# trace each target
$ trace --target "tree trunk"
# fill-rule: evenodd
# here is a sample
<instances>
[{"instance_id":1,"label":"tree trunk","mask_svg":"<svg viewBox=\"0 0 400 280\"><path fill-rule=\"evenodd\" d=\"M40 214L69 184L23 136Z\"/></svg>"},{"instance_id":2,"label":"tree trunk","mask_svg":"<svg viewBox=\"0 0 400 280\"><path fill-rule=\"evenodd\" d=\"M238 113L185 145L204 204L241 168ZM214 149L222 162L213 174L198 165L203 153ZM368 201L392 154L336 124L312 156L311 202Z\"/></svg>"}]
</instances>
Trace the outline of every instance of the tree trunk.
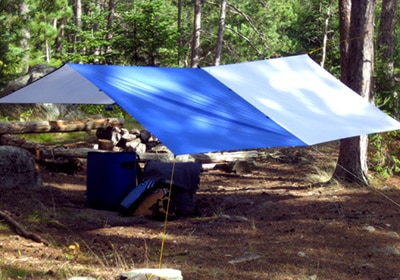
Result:
<instances>
[{"instance_id":1,"label":"tree trunk","mask_svg":"<svg viewBox=\"0 0 400 280\"><path fill-rule=\"evenodd\" d=\"M48 63L50 63L50 51L51 53L49 43L47 37L45 40L45 51L46 63L50 64Z\"/></svg>"},{"instance_id":2,"label":"tree trunk","mask_svg":"<svg viewBox=\"0 0 400 280\"><path fill-rule=\"evenodd\" d=\"M194 18L193 35L192 54L191 67L195 68L198 67L199 62L200 42L201 21L201 0L194 0Z\"/></svg>"},{"instance_id":3,"label":"tree trunk","mask_svg":"<svg viewBox=\"0 0 400 280\"><path fill-rule=\"evenodd\" d=\"M393 63L393 58L395 43L395 32L397 12L398 2L397 0L383 0L381 13L380 18L380 23L378 31L378 37L377 50L381 51L382 57L385 61L390 61ZM393 64L391 65L393 68Z\"/></svg>"},{"instance_id":4,"label":"tree trunk","mask_svg":"<svg viewBox=\"0 0 400 280\"><path fill-rule=\"evenodd\" d=\"M390 105L394 107L390 108L399 118L400 114L400 106L394 87L395 86L394 79L394 54L396 34L396 24L398 1L396 0L383 0L380 18L380 23L378 31L378 40L377 45L378 55L383 65L382 73L378 76L379 82L376 83L376 90L382 98L389 97L393 101Z\"/></svg>"},{"instance_id":5,"label":"tree trunk","mask_svg":"<svg viewBox=\"0 0 400 280\"><path fill-rule=\"evenodd\" d=\"M339 180L343 181L359 183L362 185L369 185L368 174L367 157L368 135L361 135L361 136L343 139L340 142L340 149L339 153L338 162L333 177Z\"/></svg>"},{"instance_id":6,"label":"tree trunk","mask_svg":"<svg viewBox=\"0 0 400 280\"><path fill-rule=\"evenodd\" d=\"M217 40L216 49L215 64L216 66L220 65L221 54L222 50L223 42L224 29L225 25L226 9L226 0L221 0L220 19L219 24L219 28Z\"/></svg>"},{"instance_id":7,"label":"tree trunk","mask_svg":"<svg viewBox=\"0 0 400 280\"><path fill-rule=\"evenodd\" d=\"M177 19L177 25L179 37L178 38L178 49L177 56L178 58L177 63L179 67L181 64L181 55L183 43L182 30L182 22L181 24L182 18L182 0L178 0L177 6L178 10Z\"/></svg>"},{"instance_id":8,"label":"tree trunk","mask_svg":"<svg viewBox=\"0 0 400 280\"><path fill-rule=\"evenodd\" d=\"M76 29L73 41L75 50L73 51L77 51L79 52L83 51L81 49L77 50L76 49L76 43L80 42L80 38L78 35L78 34L81 30L82 26L82 4L81 0L75 0L75 19Z\"/></svg>"},{"instance_id":9,"label":"tree trunk","mask_svg":"<svg viewBox=\"0 0 400 280\"><path fill-rule=\"evenodd\" d=\"M115 0L109 0L108 5L109 12L107 20L107 24L108 30L106 37L107 42L108 41L112 40L113 36L113 32L112 31L114 23L115 11ZM112 44L108 45L105 52L106 52L106 60L108 64L112 64L110 63L112 62L110 56L112 53Z\"/></svg>"},{"instance_id":10,"label":"tree trunk","mask_svg":"<svg viewBox=\"0 0 400 280\"><path fill-rule=\"evenodd\" d=\"M348 52L348 62L346 74L346 82L349 87L362 96L370 101L372 97L373 82L374 50L373 45L375 0L369 1L353 1L351 5L351 17ZM333 176L338 179L347 181L360 183L363 185L369 185L367 159L368 135L361 135L361 136L349 138L341 140L339 156L337 166Z\"/></svg>"},{"instance_id":11,"label":"tree trunk","mask_svg":"<svg viewBox=\"0 0 400 280\"><path fill-rule=\"evenodd\" d=\"M28 72L29 68L29 59L30 61L29 52L29 48L31 35L29 29L28 29L24 27L21 29L20 46L23 51L23 57L21 61L21 72L24 73ZM18 15L28 22L29 20L29 12L30 12L28 4L23 1L22 0L18 7Z\"/></svg>"},{"instance_id":12,"label":"tree trunk","mask_svg":"<svg viewBox=\"0 0 400 280\"><path fill-rule=\"evenodd\" d=\"M323 44L322 53L322 57L320 65L324 68L325 63L326 59L326 54L328 38L329 22L331 15L331 10L333 3L333 1L332 1L327 8L327 12L325 20L324 29Z\"/></svg>"},{"instance_id":13,"label":"tree trunk","mask_svg":"<svg viewBox=\"0 0 400 280\"><path fill-rule=\"evenodd\" d=\"M339 0L339 15L340 19L339 23L340 33L340 51L341 73L341 81L347 85L347 76L348 54L349 37L350 29L351 2L351 0Z\"/></svg>"},{"instance_id":14,"label":"tree trunk","mask_svg":"<svg viewBox=\"0 0 400 280\"><path fill-rule=\"evenodd\" d=\"M64 16L63 18L61 18L59 22L60 22L58 29L58 35L55 40L55 47L57 55L62 53L63 46L63 42L62 44L65 34L65 22L66 20ZM55 24L54 28L57 29L57 23L56 21Z\"/></svg>"}]
</instances>

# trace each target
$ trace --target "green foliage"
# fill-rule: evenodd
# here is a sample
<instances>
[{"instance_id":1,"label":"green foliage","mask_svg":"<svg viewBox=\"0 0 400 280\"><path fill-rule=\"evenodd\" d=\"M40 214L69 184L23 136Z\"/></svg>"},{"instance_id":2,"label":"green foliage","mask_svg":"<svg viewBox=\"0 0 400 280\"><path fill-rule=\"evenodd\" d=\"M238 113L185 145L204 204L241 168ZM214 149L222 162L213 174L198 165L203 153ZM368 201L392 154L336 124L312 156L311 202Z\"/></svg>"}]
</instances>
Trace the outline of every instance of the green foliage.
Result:
<instances>
[{"instance_id":1,"label":"green foliage","mask_svg":"<svg viewBox=\"0 0 400 280\"><path fill-rule=\"evenodd\" d=\"M176 61L178 33L176 23L176 8L167 1L135 1L135 5L131 9L124 12L116 23L114 31L115 37L113 47L119 50L118 56L114 56L113 61L120 64L141 65L172 65Z\"/></svg>"},{"instance_id":2,"label":"green foliage","mask_svg":"<svg viewBox=\"0 0 400 280\"><path fill-rule=\"evenodd\" d=\"M124 119L125 123L125 127L129 129L135 128L139 129L143 129L143 127L131 116L118 105L117 104L109 105L103 106L105 105L90 105L84 104L86 105L79 105L78 109L83 112L87 115L92 116L97 116L115 118L119 118Z\"/></svg>"},{"instance_id":3,"label":"green foliage","mask_svg":"<svg viewBox=\"0 0 400 280\"><path fill-rule=\"evenodd\" d=\"M297 0L292 0L283 2L274 0L267 3L259 1L249 1L245 3L242 1L232 1L228 3L226 14L225 25L224 41L222 53L222 63L234 63L240 61L246 61L266 58L280 55L297 53L298 46L295 37L288 37L290 27L297 19ZM201 45L203 60L201 65L209 65L213 64L214 55L207 55L215 53L215 46L219 23L219 7L214 5L207 5L207 3L203 5L202 22L202 28L204 31L201 35L202 40Z\"/></svg>"},{"instance_id":4,"label":"green foliage","mask_svg":"<svg viewBox=\"0 0 400 280\"><path fill-rule=\"evenodd\" d=\"M398 131L376 134L370 136L369 163L369 168L379 173L384 177L389 177L400 173L400 156L398 148L400 143L400 132Z\"/></svg>"},{"instance_id":5,"label":"green foliage","mask_svg":"<svg viewBox=\"0 0 400 280\"><path fill-rule=\"evenodd\" d=\"M340 46L339 21L338 6L337 0L311 0L307 1L300 1L297 20L289 28L288 32L289 36L297 39L298 52L303 53L309 53L315 61L320 61L322 57L323 40L324 34L325 21L328 18L328 27L327 32L328 38L327 47L327 60L325 66L330 72L338 77L340 76L340 54L339 56ZM328 17L328 10L330 11L330 16Z\"/></svg>"},{"instance_id":6,"label":"green foliage","mask_svg":"<svg viewBox=\"0 0 400 280\"><path fill-rule=\"evenodd\" d=\"M25 140L37 143L59 144L60 145L67 143L81 141L85 141L89 142L95 140L94 136L84 131L79 131L78 132L74 132L52 133L43 133L25 134L15 135L15 137L25 139Z\"/></svg>"},{"instance_id":7,"label":"green foliage","mask_svg":"<svg viewBox=\"0 0 400 280\"><path fill-rule=\"evenodd\" d=\"M116 2L112 27L109 20L111 10L107 2L85 1L82 5L81 25L77 26L72 4L67 0L24 0L30 11L21 18L18 13L18 4L8 6L4 13L0 13L0 25L6 32L0 36L0 46L4 46L0 52L0 70L6 74L3 79L5 81L15 74L19 73L22 59L28 57L31 65L46 62L58 67L63 62L75 62L105 64L177 66L178 56L189 64L193 30L193 3L189 1L182 1L180 29L178 26L178 13L176 1L168 0L145 1L145 0ZM336 7L337 3L328 0L250 1L233 0L228 2L221 64L258 59L290 54L304 53L321 47L323 23L328 5ZM202 5L202 25L200 59L203 66L213 65L220 17L220 3L204 1ZM337 63L338 54L336 44L338 40L337 14L335 10L330 22L329 39L331 43L328 54L331 64L327 63L329 69ZM29 49L23 48L20 45L23 28L30 33ZM318 52L312 56L318 59ZM3 6L9 2L2 0Z\"/></svg>"},{"instance_id":8,"label":"green foliage","mask_svg":"<svg viewBox=\"0 0 400 280\"><path fill-rule=\"evenodd\" d=\"M400 84L393 82L392 74L390 74L390 68L389 64L381 59L381 55L379 50L376 55L374 71L375 89L375 104L381 109L385 111L394 116L400 116L400 103L398 93L400 90Z\"/></svg>"},{"instance_id":9,"label":"green foliage","mask_svg":"<svg viewBox=\"0 0 400 280\"><path fill-rule=\"evenodd\" d=\"M189 65L193 31L193 1L183 1L179 29L177 2L172 0L155 0L117 1L113 10L109 8L107 1L102 2L90 0L82 2L82 12L81 25L77 27L77 20L71 0L36 0L10 1L0 0L0 27L2 31L0 35L0 87L26 70L25 64L28 57L30 66L43 62L58 66L65 62L107 64L181 66L178 61L184 61L184 65ZM227 6L221 60L221 64L303 53L309 53L315 61L321 61L325 21L330 8L331 15L329 19L326 68L338 78L340 73L339 48L340 44L338 10L338 0L287 0L249 1L231 0ZM220 1L202 1L200 65L205 66L213 64L220 18ZM400 116L400 104L397 93L400 89L387 80L388 65L381 62L377 52L375 79L377 86L375 102L377 106L394 116ZM397 149L392 144L398 136L378 135L370 139L375 152L372 157L374 169L391 174L396 173L398 164L397 155L391 153ZM78 108L90 116L119 117L136 122L117 106L113 106L113 111L106 111L103 105L82 105ZM31 37L27 47L23 46L23 35L26 31ZM19 4L25 4L29 10L26 14L20 15ZM400 49L395 47L395 68L400 60ZM31 112L27 111L20 117L29 119ZM111 26L109 18L111 11L114 16ZM397 75L400 69L394 68ZM398 27L396 33L400 32Z\"/></svg>"},{"instance_id":10,"label":"green foliage","mask_svg":"<svg viewBox=\"0 0 400 280\"><path fill-rule=\"evenodd\" d=\"M30 273L24 269L22 269L15 267L8 267L6 268L2 268L0 272L0 280L15 279L25 279L32 273Z\"/></svg>"},{"instance_id":11,"label":"green foliage","mask_svg":"<svg viewBox=\"0 0 400 280\"><path fill-rule=\"evenodd\" d=\"M100 64L105 63L104 49L110 44L106 39L106 35L108 31L107 24L107 18L108 12L95 5L95 3L85 2L83 7L87 13L83 13L81 19L82 23L81 27L77 27L74 18L69 18L65 27L65 31L69 36L60 38L62 47L60 54L58 54L63 61L72 62L93 63L95 62Z\"/></svg>"},{"instance_id":12,"label":"green foliage","mask_svg":"<svg viewBox=\"0 0 400 280\"><path fill-rule=\"evenodd\" d=\"M118 118L124 118L128 117L127 113L119 106L117 104L111 105L93 105L83 104L78 106L78 110L79 110L90 116L113 117Z\"/></svg>"},{"instance_id":13,"label":"green foliage","mask_svg":"<svg viewBox=\"0 0 400 280\"><path fill-rule=\"evenodd\" d=\"M25 111L20 114L20 121L28 121L32 120L32 116L34 116L34 111L33 109L29 109Z\"/></svg>"},{"instance_id":14,"label":"green foliage","mask_svg":"<svg viewBox=\"0 0 400 280\"><path fill-rule=\"evenodd\" d=\"M398 149L400 141L400 134L397 130L393 132L377 134L370 137L370 166L374 171L378 172L385 177L389 177L400 172L400 158ZM381 59L381 52L377 51L375 58L375 69L374 73L375 85L375 105L388 114L394 117L399 116L400 110L400 104L397 93L400 89L398 84L393 83L393 78L390 72L389 64Z\"/></svg>"},{"instance_id":15,"label":"green foliage","mask_svg":"<svg viewBox=\"0 0 400 280\"><path fill-rule=\"evenodd\" d=\"M10 80L14 78L18 75L19 70L18 66L22 56L23 56L23 50L17 47L14 43L18 36L16 31L15 33L15 27L18 26L19 21L17 17L13 15L10 15L5 12L7 10L1 10L0 15L0 30L3 30L0 34L0 87L5 84Z\"/></svg>"}]
</instances>

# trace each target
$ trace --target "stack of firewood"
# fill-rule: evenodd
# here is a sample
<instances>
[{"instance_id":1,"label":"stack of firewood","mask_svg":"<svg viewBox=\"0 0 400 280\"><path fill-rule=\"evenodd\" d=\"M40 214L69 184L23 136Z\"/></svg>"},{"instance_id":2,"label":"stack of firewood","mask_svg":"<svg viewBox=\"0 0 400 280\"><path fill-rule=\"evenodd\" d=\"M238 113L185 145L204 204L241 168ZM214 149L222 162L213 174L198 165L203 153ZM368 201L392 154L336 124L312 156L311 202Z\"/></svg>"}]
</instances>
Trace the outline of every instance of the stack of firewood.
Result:
<instances>
[{"instance_id":1,"label":"stack of firewood","mask_svg":"<svg viewBox=\"0 0 400 280\"><path fill-rule=\"evenodd\" d=\"M99 149L103 150L118 151L133 151L138 153L167 151L167 150L160 142L157 138L152 135L149 131L145 130L140 130L134 129L130 131L128 129L117 127L111 126L103 128L98 128L96 131L96 136L98 140Z\"/></svg>"}]
</instances>

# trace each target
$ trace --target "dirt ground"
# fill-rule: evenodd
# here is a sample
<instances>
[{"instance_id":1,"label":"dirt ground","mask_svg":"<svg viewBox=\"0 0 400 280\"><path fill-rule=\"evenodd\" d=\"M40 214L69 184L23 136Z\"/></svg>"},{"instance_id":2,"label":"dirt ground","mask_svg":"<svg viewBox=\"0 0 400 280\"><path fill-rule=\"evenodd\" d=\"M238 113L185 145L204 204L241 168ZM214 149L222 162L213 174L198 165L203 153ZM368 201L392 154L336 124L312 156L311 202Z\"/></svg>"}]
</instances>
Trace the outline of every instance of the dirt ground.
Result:
<instances>
[{"instance_id":1,"label":"dirt ground","mask_svg":"<svg viewBox=\"0 0 400 280\"><path fill-rule=\"evenodd\" d=\"M0 210L4 211L26 230L46 241L47 245L22 236L0 218L0 279L67 279L73 276L89 276L99 279L113 279L121 273L137 268L158 268L159 266L181 270L184 280L206 279L400 279L400 199L399 178L395 177L388 181L371 180L375 188L363 188L354 185L318 184L328 178L337 158L337 143L306 148L270 151L274 156L261 159L253 163L251 174L236 175L213 171L202 174L200 188L197 193L197 202L201 216L190 218L181 218L167 223L165 236L163 222L141 217L124 217L117 212L91 209L86 207L86 175L84 171L71 175L49 172L41 168L44 187L35 189L17 188L1 191ZM161 255L163 237L165 244Z\"/></svg>"}]
</instances>

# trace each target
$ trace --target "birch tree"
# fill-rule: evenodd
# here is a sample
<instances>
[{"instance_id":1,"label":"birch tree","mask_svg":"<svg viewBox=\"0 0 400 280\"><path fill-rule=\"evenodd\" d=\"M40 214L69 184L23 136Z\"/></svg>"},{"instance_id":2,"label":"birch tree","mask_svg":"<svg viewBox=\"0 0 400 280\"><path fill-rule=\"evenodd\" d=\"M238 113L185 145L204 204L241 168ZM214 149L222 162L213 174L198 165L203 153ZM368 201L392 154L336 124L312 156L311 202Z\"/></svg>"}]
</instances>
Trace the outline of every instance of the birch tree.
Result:
<instances>
[{"instance_id":1,"label":"birch tree","mask_svg":"<svg viewBox=\"0 0 400 280\"><path fill-rule=\"evenodd\" d=\"M29 29L28 26L23 26L25 27L21 28L20 46L23 51L23 56L24 56L21 60L21 72L27 72L29 68L29 50L28 52L31 36L31 34ZM18 15L23 18L25 22L29 22L29 5L24 2L20 2L18 6Z\"/></svg>"}]
</instances>

